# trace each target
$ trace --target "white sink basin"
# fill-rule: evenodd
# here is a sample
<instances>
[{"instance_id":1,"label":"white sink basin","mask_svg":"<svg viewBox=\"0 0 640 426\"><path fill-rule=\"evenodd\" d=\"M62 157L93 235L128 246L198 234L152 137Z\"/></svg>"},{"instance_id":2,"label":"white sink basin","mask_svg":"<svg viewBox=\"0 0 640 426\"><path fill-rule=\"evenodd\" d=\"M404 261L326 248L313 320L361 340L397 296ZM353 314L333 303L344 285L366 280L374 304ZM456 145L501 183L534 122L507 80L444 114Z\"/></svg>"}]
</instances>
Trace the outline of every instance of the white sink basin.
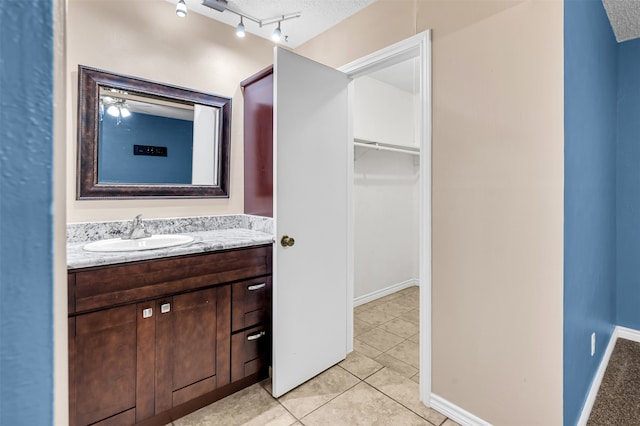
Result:
<instances>
[{"instance_id":1,"label":"white sink basin","mask_svg":"<svg viewBox=\"0 0 640 426\"><path fill-rule=\"evenodd\" d=\"M191 242L195 239L190 236L178 234L163 234L139 239L123 239L119 238L96 241L86 244L83 248L88 251L95 252L123 252L147 250L171 247L186 244Z\"/></svg>"}]
</instances>

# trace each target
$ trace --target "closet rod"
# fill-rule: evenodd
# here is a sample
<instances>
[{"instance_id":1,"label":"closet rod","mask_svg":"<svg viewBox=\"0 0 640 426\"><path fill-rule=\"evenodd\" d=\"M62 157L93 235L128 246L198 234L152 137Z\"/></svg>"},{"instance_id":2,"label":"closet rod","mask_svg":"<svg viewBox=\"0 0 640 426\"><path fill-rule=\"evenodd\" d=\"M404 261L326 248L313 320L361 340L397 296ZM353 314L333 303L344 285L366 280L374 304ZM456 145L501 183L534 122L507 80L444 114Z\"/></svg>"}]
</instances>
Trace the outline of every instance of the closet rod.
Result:
<instances>
[{"instance_id":1,"label":"closet rod","mask_svg":"<svg viewBox=\"0 0 640 426\"><path fill-rule=\"evenodd\" d=\"M372 143L366 143L357 141L354 141L354 146L356 146L373 149L387 151L403 153L413 155L419 156L421 152L408 149L398 148L394 148L380 145L380 144L376 142Z\"/></svg>"}]
</instances>

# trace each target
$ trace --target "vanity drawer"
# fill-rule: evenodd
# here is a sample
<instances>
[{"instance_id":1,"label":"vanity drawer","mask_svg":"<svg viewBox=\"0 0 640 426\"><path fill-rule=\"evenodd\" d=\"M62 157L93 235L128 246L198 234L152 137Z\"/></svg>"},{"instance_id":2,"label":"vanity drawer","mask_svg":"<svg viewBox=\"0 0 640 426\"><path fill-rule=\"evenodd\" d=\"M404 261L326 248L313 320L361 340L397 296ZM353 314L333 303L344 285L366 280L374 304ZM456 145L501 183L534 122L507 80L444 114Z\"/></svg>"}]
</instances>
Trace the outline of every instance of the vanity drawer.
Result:
<instances>
[{"instance_id":1,"label":"vanity drawer","mask_svg":"<svg viewBox=\"0 0 640 426\"><path fill-rule=\"evenodd\" d=\"M232 330L233 332L265 322L268 315L270 301L271 287L271 276L236 283L232 285Z\"/></svg>"},{"instance_id":2,"label":"vanity drawer","mask_svg":"<svg viewBox=\"0 0 640 426\"><path fill-rule=\"evenodd\" d=\"M269 363L271 348L271 337L266 324L264 324L232 335L232 355L231 378L232 382L261 371L266 372Z\"/></svg>"},{"instance_id":3,"label":"vanity drawer","mask_svg":"<svg viewBox=\"0 0 640 426\"><path fill-rule=\"evenodd\" d=\"M70 271L69 286L70 314L88 311L160 297L269 274L271 270L271 246L259 246L250 248L175 257L157 260L134 262L117 265L80 269Z\"/></svg>"}]
</instances>

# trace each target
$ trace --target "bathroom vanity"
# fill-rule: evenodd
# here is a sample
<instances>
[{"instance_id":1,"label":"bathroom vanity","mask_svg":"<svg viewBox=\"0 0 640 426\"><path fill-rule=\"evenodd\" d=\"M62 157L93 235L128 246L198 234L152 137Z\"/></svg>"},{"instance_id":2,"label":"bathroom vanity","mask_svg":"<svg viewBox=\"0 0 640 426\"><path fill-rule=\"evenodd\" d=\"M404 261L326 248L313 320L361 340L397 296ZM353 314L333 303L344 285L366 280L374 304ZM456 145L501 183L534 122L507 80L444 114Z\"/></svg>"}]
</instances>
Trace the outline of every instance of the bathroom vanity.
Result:
<instances>
[{"instance_id":1,"label":"bathroom vanity","mask_svg":"<svg viewBox=\"0 0 640 426\"><path fill-rule=\"evenodd\" d=\"M271 354L271 286L272 248L269 240L257 238L241 247L226 249L214 244L212 250L192 254L188 251L202 251L207 242L201 238L182 251L189 254L175 255L180 249L172 249L173 256L105 265L70 268L68 272L69 350L69 396L71 425L162 425L267 377Z\"/></svg>"}]
</instances>

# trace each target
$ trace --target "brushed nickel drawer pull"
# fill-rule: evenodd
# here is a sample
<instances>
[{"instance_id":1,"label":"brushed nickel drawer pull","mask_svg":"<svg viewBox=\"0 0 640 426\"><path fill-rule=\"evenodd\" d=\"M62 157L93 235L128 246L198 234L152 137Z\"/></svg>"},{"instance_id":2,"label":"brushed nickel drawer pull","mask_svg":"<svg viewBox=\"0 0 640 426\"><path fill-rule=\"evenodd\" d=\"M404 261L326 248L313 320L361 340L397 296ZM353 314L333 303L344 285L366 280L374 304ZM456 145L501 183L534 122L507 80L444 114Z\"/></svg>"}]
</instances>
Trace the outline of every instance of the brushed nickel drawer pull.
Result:
<instances>
[{"instance_id":1,"label":"brushed nickel drawer pull","mask_svg":"<svg viewBox=\"0 0 640 426\"><path fill-rule=\"evenodd\" d=\"M253 335L247 336L247 340L250 341L256 340L266 335L266 331L262 331Z\"/></svg>"},{"instance_id":2,"label":"brushed nickel drawer pull","mask_svg":"<svg viewBox=\"0 0 640 426\"><path fill-rule=\"evenodd\" d=\"M266 283L260 283L262 284L252 285L247 287L248 292L249 291L253 291L261 289L265 287L266 285Z\"/></svg>"}]
</instances>

